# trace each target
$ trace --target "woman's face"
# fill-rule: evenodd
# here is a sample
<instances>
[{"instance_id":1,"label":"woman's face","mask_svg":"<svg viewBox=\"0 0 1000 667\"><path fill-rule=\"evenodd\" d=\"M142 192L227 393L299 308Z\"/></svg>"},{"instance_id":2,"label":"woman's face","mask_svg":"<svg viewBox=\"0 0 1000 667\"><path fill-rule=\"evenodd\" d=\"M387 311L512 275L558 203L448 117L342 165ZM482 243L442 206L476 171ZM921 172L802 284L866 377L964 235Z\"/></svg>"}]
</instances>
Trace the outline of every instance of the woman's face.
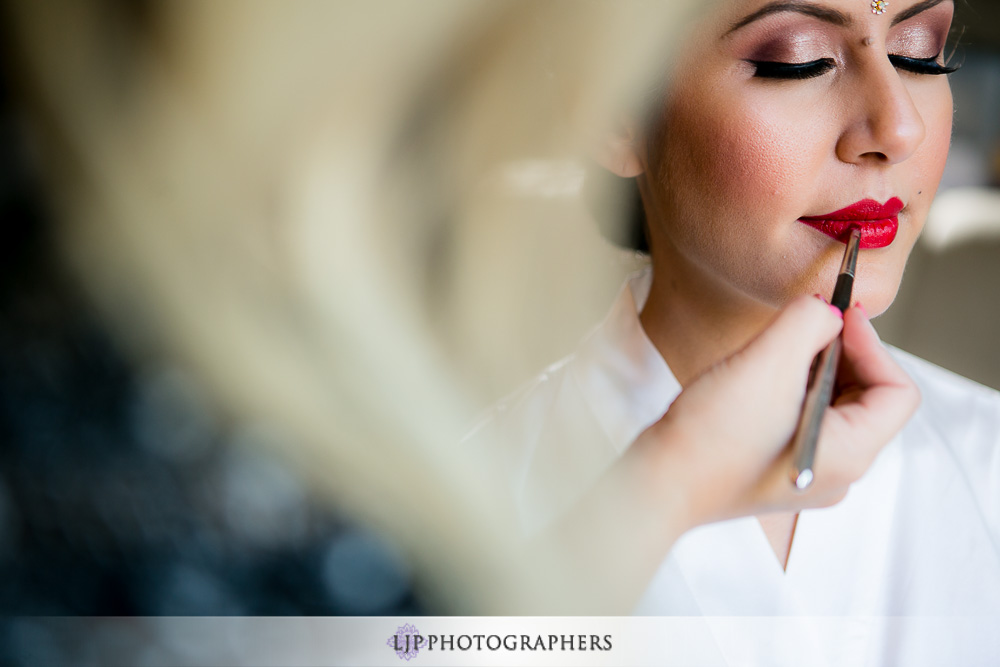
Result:
<instances>
[{"instance_id":1,"label":"woman's face","mask_svg":"<svg viewBox=\"0 0 1000 667\"><path fill-rule=\"evenodd\" d=\"M863 228L855 294L872 315L882 312L895 296L907 257L922 228L944 166L951 135L952 100L947 77L940 75L954 8L952 1L890 0L885 14L874 14L869 0L827 0L779 2L732 0L702 25L686 46L655 131L647 138L640 183L649 220L655 273L668 272L672 284L755 301L775 308L799 293L831 294L843 252L850 217Z\"/></svg>"}]
</instances>

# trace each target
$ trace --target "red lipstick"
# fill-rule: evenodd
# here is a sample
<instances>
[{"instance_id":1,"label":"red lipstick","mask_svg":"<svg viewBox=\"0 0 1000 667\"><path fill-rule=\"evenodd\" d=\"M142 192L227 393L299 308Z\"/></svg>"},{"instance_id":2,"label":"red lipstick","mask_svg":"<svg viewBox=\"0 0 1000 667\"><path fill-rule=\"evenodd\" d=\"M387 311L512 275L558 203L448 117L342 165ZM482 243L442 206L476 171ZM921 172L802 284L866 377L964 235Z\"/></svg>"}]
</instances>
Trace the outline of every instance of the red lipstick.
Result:
<instances>
[{"instance_id":1,"label":"red lipstick","mask_svg":"<svg viewBox=\"0 0 1000 667\"><path fill-rule=\"evenodd\" d=\"M886 247L892 243L898 231L898 214L905 206L898 197L893 197L883 204L871 199L862 200L840 210L824 215L803 217L798 220L841 242L846 244L850 235L850 228L857 226L861 232L860 248L866 249Z\"/></svg>"}]
</instances>

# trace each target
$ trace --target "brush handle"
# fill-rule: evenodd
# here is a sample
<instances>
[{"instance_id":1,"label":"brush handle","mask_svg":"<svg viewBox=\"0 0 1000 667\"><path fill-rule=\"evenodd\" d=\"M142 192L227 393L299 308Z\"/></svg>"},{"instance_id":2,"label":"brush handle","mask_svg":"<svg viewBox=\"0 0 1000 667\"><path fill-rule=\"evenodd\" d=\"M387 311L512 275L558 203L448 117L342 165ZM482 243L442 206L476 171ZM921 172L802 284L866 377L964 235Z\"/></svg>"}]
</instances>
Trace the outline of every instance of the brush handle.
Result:
<instances>
[{"instance_id":1,"label":"brush handle","mask_svg":"<svg viewBox=\"0 0 1000 667\"><path fill-rule=\"evenodd\" d=\"M839 336L822 351L816 357L802 409L799 422L793 442L793 463L791 476L793 484L800 490L808 488L813 479L813 467L822 420L831 401L842 344Z\"/></svg>"},{"instance_id":2,"label":"brush handle","mask_svg":"<svg viewBox=\"0 0 1000 667\"><path fill-rule=\"evenodd\" d=\"M793 483L800 491L808 488L814 479L813 467L819 435L826 409L830 406L842 348L842 341L839 335L814 360L800 417L793 442L793 462L791 477ZM850 305L860 244L861 230L856 227L851 230L833 294L830 303L844 313Z\"/></svg>"},{"instance_id":3,"label":"brush handle","mask_svg":"<svg viewBox=\"0 0 1000 667\"><path fill-rule=\"evenodd\" d=\"M843 312L849 308L852 295L854 276L848 273L841 273L838 277L836 284L830 303L838 308Z\"/></svg>"}]
</instances>

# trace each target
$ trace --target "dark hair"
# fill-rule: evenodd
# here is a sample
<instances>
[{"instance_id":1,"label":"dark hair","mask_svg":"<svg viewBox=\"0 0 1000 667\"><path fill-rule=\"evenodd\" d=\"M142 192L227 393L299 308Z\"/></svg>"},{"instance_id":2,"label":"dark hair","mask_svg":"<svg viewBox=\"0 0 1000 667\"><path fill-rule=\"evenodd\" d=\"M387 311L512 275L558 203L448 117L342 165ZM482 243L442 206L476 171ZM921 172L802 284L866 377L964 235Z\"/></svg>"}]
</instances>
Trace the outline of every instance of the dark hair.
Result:
<instances>
[{"instance_id":1,"label":"dark hair","mask_svg":"<svg viewBox=\"0 0 1000 667\"><path fill-rule=\"evenodd\" d=\"M595 219L602 236L614 245L646 255L650 254L648 222L636 178L625 178L617 176L592 160L587 163L584 185L584 199L589 210ZM644 134L647 152L652 155L658 146L662 146L666 138L666 126L663 118L666 90L662 83L649 88L640 103L636 117L644 121L639 125L647 129Z\"/></svg>"},{"instance_id":2,"label":"dark hair","mask_svg":"<svg viewBox=\"0 0 1000 667\"><path fill-rule=\"evenodd\" d=\"M584 197L588 208L595 220L601 235L610 242L620 247L649 255L649 249L646 218L636 178L623 178L613 174L596 163L591 163L587 168L584 186Z\"/></svg>"}]
</instances>

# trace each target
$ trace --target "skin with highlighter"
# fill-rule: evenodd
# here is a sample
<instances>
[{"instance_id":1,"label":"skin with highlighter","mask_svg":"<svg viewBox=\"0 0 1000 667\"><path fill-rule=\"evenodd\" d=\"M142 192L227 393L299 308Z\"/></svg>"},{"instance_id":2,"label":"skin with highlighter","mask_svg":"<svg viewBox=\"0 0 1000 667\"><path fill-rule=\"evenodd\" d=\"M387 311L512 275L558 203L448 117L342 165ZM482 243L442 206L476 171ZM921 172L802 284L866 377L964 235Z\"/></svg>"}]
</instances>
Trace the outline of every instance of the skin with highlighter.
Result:
<instances>
[{"instance_id":1,"label":"skin with highlighter","mask_svg":"<svg viewBox=\"0 0 1000 667\"><path fill-rule=\"evenodd\" d=\"M650 124L626 124L600 148L599 161L617 176L637 179L645 213L653 275L649 297L640 315L642 327L684 390L663 418L646 431L561 529L585 540L585 528L574 525L574 516L604 515L612 526L616 515L649 515L648 528L664 506L683 507L677 530L654 544L634 535L617 535L593 558L592 571L629 558L636 585L620 599L624 611L652 575L674 536L690 526L733 516L757 515L780 564L786 564L799 510L838 502L915 410L920 400L915 386L884 349L867 320L891 305L941 177L950 143L953 106L945 50L954 12L952 0L894 0L883 15L861 0L778 1L729 0L692 30ZM814 487L802 495L790 489L786 444L793 434L812 356L840 331L840 322L814 295L830 296L852 226L862 230L854 299L865 306L848 308L843 321L844 352L834 405L823 422ZM685 489L685 498L663 499L664 487ZM740 453L724 443L745 442ZM616 493L632 499L607 503ZM765 376L769 391L759 391Z\"/></svg>"}]
</instances>

